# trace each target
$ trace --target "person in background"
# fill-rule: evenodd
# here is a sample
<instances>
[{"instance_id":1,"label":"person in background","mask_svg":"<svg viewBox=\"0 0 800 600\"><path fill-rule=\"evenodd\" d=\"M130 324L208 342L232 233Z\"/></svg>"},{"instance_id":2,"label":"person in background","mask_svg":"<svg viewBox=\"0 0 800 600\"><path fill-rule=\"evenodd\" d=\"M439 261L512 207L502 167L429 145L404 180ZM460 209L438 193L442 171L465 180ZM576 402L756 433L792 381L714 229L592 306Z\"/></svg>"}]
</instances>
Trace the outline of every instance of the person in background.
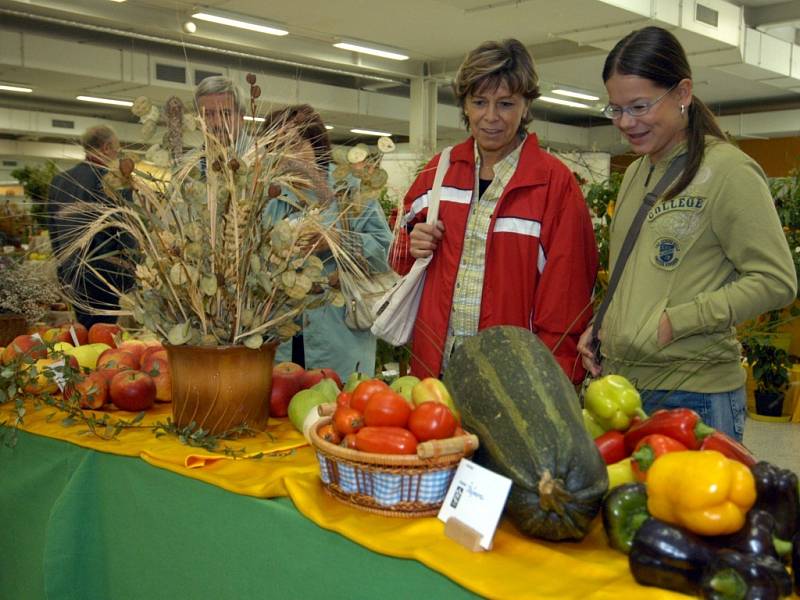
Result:
<instances>
[{"instance_id":1,"label":"person in background","mask_svg":"<svg viewBox=\"0 0 800 600\"><path fill-rule=\"evenodd\" d=\"M392 253L394 269L406 274L415 258L434 255L428 267L412 339L411 370L417 377L440 376L454 348L465 338L494 325L517 325L536 333L551 350L567 376L576 384L585 376L576 349L578 337L591 318L591 297L599 259L589 212L574 176L561 161L540 149L536 135L525 130L532 120L531 104L539 95L538 78L531 55L519 40L487 41L469 53L457 72L454 88L470 138L453 147L442 187L438 223L426 225L428 200L440 155L435 156L415 180L404 199L404 223L410 235L399 235Z\"/></svg>"},{"instance_id":2,"label":"person in background","mask_svg":"<svg viewBox=\"0 0 800 600\"><path fill-rule=\"evenodd\" d=\"M197 85L194 96L196 109L199 116L203 118L209 132L219 140L234 145L237 150L241 151L247 148L249 136L244 135L244 117L247 113L242 90L231 80L222 76L211 76L204 79Z\"/></svg>"},{"instance_id":3,"label":"person in background","mask_svg":"<svg viewBox=\"0 0 800 600\"><path fill-rule=\"evenodd\" d=\"M302 317L302 330L292 341L282 344L277 350L275 362L291 361L308 368L333 368L343 380L355 370L373 376L376 354L376 340L369 330L354 330L345 325L345 307L326 306L306 311ZM389 270L387 257L392 235L378 201L371 200L358 210L349 207L343 216L339 213L346 208L334 199L324 212L323 217L342 230L343 226L337 219L346 219L346 235L344 239L348 252L368 268L369 272L380 272ZM332 190L345 182L334 182L332 174L331 147L326 128L319 114L311 106L303 104L276 111L267 115L265 127L296 127L301 143L295 154L296 158L314 166L322 186L326 186ZM281 197L291 198L291 193L285 190L282 196L271 200L265 210L264 220L266 225L291 216L294 208ZM327 248L319 246L318 253L328 269L333 270L335 263Z\"/></svg>"},{"instance_id":4,"label":"person in background","mask_svg":"<svg viewBox=\"0 0 800 600\"><path fill-rule=\"evenodd\" d=\"M80 217L69 211L70 206L79 201L112 205L120 201L130 200L129 189L112 198L104 191L103 180L111 163L117 159L120 147L119 139L113 130L105 125L97 125L86 130L80 140L85 153L85 161L55 176L50 184L48 195L48 223L54 254L59 257L75 235L75 231L83 231L88 224L80 221ZM119 309L119 298L112 289L123 290L128 289L132 282L131 276L124 266L125 255L131 248L132 241L116 230L106 230L96 234L89 247L86 260L73 256L58 265L59 281L72 297L77 320L88 328L99 322L116 322L117 316L98 313ZM90 263L91 269L86 268L86 261Z\"/></svg>"},{"instance_id":5,"label":"person in background","mask_svg":"<svg viewBox=\"0 0 800 600\"><path fill-rule=\"evenodd\" d=\"M671 33L659 27L645 27L624 37L607 56L602 74L610 101L605 112L640 157L628 167L621 185L610 230L610 273L619 259L622 242L644 198L678 156L687 154L684 170L648 212L599 330L602 365L596 360L590 327L582 336L579 347L585 367L593 374L617 373L631 379L642 393L645 411L677 407L693 408L707 424L742 440L745 409L745 379L735 325L793 301L797 285L792 259L761 167L727 140L710 111L693 93L692 75L684 49Z\"/></svg>"}]
</instances>

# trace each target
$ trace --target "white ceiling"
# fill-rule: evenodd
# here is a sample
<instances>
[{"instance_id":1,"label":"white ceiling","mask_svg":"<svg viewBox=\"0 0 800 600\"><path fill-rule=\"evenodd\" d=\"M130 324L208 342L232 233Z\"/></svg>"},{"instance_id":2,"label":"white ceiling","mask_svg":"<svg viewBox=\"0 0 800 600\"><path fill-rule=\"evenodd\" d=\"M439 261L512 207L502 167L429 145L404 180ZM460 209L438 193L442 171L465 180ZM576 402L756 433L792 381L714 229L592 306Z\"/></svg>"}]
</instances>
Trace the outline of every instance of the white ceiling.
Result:
<instances>
[{"instance_id":1,"label":"white ceiling","mask_svg":"<svg viewBox=\"0 0 800 600\"><path fill-rule=\"evenodd\" d=\"M460 134L457 122L446 105L453 102L446 88L463 55L483 40L517 37L531 49L546 90L556 84L592 92L605 99L600 74L609 43L579 44L582 30L607 28L610 37L649 24L647 18L633 18L624 8L641 0L395 0L207 0L197 3L184 0L130 0L120 3L103 0L0 0L0 33L21 32L68 44L99 47L166 57L179 64L199 64L257 72L264 85L265 105L288 97L285 89L271 97L275 86L314 84L322 95L325 90L359 90L353 102L321 104L322 116L337 127L331 134L340 141L353 137L347 130L356 126L388 129L400 137L408 134L410 81L418 77L434 78L440 85L440 138ZM4 64L4 48L0 43L0 82L27 84L36 90L24 97L0 91L0 107L133 121L127 110L89 106L74 100L78 93L130 98L143 93L160 100L175 92L188 99L192 89L139 84L111 79L92 71L93 64L72 65L48 46L53 65L31 63L30 57L20 65ZM728 113L800 108L800 89L769 84L767 77L707 66L707 55L702 60L692 57L697 94L715 109ZM291 35L276 38L198 21L196 34L186 35L180 28L199 4L281 23ZM779 32L783 40L800 26L800 0L732 0L729 4L745 7L745 25L749 14L763 18L766 9L781 8L781 22L770 22L760 29ZM537 120L580 126L607 124L593 112L535 103ZM344 37L394 47L410 55L412 59L401 63L332 48L332 43ZM693 36L694 52L720 51L713 39ZM652 5L669 12L679 0L652 0ZM800 129L800 124L788 123L784 136ZM0 128L0 137L13 137L21 134ZM688 34L679 28L675 31L684 42ZM704 0L711 5L725 4L724 0ZM382 109L364 109L369 103Z\"/></svg>"}]
</instances>

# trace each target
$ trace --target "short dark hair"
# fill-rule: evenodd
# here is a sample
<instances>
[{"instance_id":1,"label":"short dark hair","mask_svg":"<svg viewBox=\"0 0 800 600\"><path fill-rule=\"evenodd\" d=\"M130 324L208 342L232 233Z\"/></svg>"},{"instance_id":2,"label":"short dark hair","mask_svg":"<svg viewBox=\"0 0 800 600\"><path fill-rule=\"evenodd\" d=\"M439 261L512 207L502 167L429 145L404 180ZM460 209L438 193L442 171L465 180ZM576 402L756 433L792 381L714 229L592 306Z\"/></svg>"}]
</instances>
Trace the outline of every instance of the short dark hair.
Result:
<instances>
[{"instance_id":1,"label":"short dark hair","mask_svg":"<svg viewBox=\"0 0 800 600\"><path fill-rule=\"evenodd\" d=\"M316 165L321 168L327 168L331 160L331 146L327 130L319 113L307 104L300 104L273 111L266 116L264 125L269 128L287 126L296 127L301 137L310 143L314 150Z\"/></svg>"},{"instance_id":2,"label":"short dark hair","mask_svg":"<svg viewBox=\"0 0 800 600\"><path fill-rule=\"evenodd\" d=\"M489 90L495 90L504 82L512 94L517 93L521 94L528 104L527 109L520 123L520 133L524 133L526 127L533 119L531 108L532 101L540 96L538 82L538 76L532 56L521 42L515 39L508 39L500 41L486 41L468 53L458 70L453 86L458 103L462 111L462 119L465 125L469 126L464 109L467 97L476 93Z\"/></svg>"},{"instance_id":3,"label":"short dark hair","mask_svg":"<svg viewBox=\"0 0 800 600\"><path fill-rule=\"evenodd\" d=\"M672 33L660 27L650 26L632 32L619 41L606 58L602 74L603 81L607 82L614 74L639 76L666 90L672 88L685 79L692 79L692 74L686 54L680 43ZM699 169L705 151L705 136L710 135L723 140L728 140L720 128L713 114L699 98L693 96L688 112L687 139L687 164L682 175L666 194L666 198L673 198L690 184Z\"/></svg>"}]
</instances>

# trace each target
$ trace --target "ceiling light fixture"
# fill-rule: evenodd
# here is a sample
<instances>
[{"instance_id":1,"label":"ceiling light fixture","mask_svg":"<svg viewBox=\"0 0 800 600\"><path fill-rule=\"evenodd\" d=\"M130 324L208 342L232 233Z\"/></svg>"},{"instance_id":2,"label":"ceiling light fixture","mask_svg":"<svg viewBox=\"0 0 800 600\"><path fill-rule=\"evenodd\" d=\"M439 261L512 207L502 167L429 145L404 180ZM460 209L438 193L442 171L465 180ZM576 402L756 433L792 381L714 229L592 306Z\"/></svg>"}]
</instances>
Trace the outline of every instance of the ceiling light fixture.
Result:
<instances>
[{"instance_id":1,"label":"ceiling light fixture","mask_svg":"<svg viewBox=\"0 0 800 600\"><path fill-rule=\"evenodd\" d=\"M0 90L5 91L17 92L22 93L30 93L34 90L31 88L8 84L0 84Z\"/></svg>"},{"instance_id":2,"label":"ceiling light fixture","mask_svg":"<svg viewBox=\"0 0 800 600\"><path fill-rule=\"evenodd\" d=\"M197 25L191 20L187 20L182 24L182 28L185 33L192 34L196 33L197 29Z\"/></svg>"},{"instance_id":3,"label":"ceiling light fixture","mask_svg":"<svg viewBox=\"0 0 800 600\"><path fill-rule=\"evenodd\" d=\"M380 57L399 61L408 60L410 57L392 49L384 49L365 45L361 43L346 41L342 41L333 44L333 46L337 48Z\"/></svg>"},{"instance_id":4,"label":"ceiling light fixture","mask_svg":"<svg viewBox=\"0 0 800 600\"><path fill-rule=\"evenodd\" d=\"M253 117L249 115L245 115L243 118L247 121L264 122L267 120L263 117Z\"/></svg>"},{"instance_id":5,"label":"ceiling light fixture","mask_svg":"<svg viewBox=\"0 0 800 600\"><path fill-rule=\"evenodd\" d=\"M331 130L334 129L334 126L329 125L325 125L325 129L327 130Z\"/></svg>"},{"instance_id":6,"label":"ceiling light fixture","mask_svg":"<svg viewBox=\"0 0 800 600\"><path fill-rule=\"evenodd\" d=\"M537 99L549 103L572 107L576 108L589 109L594 108L590 106L582 103L545 96L541 96Z\"/></svg>"},{"instance_id":7,"label":"ceiling light fixture","mask_svg":"<svg viewBox=\"0 0 800 600\"><path fill-rule=\"evenodd\" d=\"M391 133L372 130L360 129L351 129L350 132L356 134L377 136L382 137L389 137L393 134Z\"/></svg>"},{"instance_id":8,"label":"ceiling light fixture","mask_svg":"<svg viewBox=\"0 0 800 600\"><path fill-rule=\"evenodd\" d=\"M288 35L288 31L277 26L257 18L215 10L204 9L193 14L192 17L196 19L243 29L271 35L280 36Z\"/></svg>"},{"instance_id":9,"label":"ceiling light fixture","mask_svg":"<svg viewBox=\"0 0 800 600\"><path fill-rule=\"evenodd\" d=\"M96 97L80 95L75 98L81 101L104 104L119 106L129 107L133 106L133 102L129 101Z\"/></svg>"},{"instance_id":10,"label":"ceiling light fixture","mask_svg":"<svg viewBox=\"0 0 800 600\"><path fill-rule=\"evenodd\" d=\"M582 92L578 92L565 89L559 88L557 89L553 89L552 93L556 94L589 101L598 101L600 98L594 95Z\"/></svg>"}]
</instances>

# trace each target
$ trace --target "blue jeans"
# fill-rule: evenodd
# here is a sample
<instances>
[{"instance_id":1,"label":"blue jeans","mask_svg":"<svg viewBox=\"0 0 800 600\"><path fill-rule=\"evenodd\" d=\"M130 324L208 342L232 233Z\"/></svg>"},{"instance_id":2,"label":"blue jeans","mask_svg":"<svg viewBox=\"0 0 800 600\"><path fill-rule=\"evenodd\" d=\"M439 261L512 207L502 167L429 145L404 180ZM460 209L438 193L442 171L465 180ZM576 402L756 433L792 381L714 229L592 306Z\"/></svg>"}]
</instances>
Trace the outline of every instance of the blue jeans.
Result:
<instances>
[{"instance_id":1,"label":"blue jeans","mask_svg":"<svg viewBox=\"0 0 800 600\"><path fill-rule=\"evenodd\" d=\"M741 442L743 436L746 405L746 389L742 387L729 392L713 393L704 393L675 390L641 390L644 411L650 414L658 409L681 408L689 408L698 413L704 423L728 435Z\"/></svg>"}]
</instances>

